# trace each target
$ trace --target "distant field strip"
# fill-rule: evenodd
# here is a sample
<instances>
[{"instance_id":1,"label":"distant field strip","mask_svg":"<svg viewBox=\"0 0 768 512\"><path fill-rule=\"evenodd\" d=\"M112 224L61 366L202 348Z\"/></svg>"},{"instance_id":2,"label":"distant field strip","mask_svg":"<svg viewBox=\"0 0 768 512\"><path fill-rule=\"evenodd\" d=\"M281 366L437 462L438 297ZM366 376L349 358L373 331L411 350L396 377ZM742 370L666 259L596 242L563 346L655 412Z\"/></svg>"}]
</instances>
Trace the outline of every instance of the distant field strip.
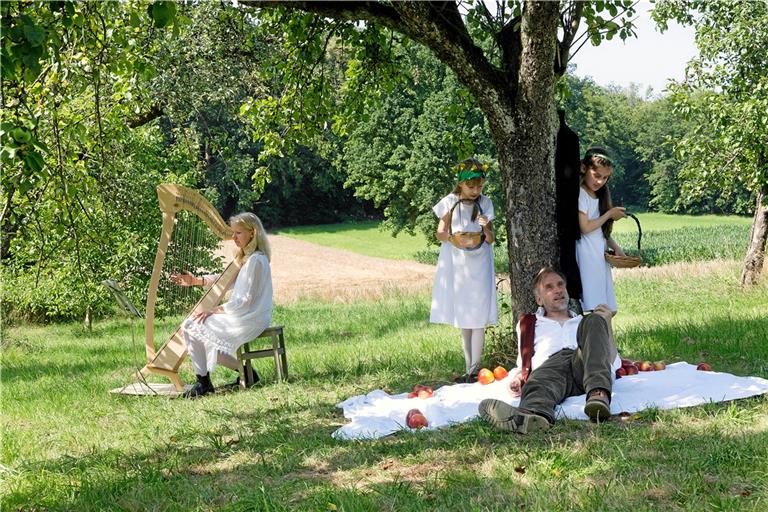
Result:
<instances>
[{"instance_id":1,"label":"distant field strip","mask_svg":"<svg viewBox=\"0 0 768 512\"><path fill-rule=\"evenodd\" d=\"M751 222L751 218L732 216L691 216L646 213L638 215L643 231L641 246L645 266L655 266L677 262L704 261L724 259L741 259L746 252ZM428 264L436 264L438 247L428 245L426 238L421 234L411 235L402 233L395 237L379 228L379 222L362 222L329 225L309 226L280 230L279 234L322 245L351 251L366 255L398 260L411 259ZM638 230L631 218L615 223L614 238L620 246L633 255L636 251ZM495 246L494 250L496 270L503 273L508 268L506 246Z\"/></svg>"}]
</instances>

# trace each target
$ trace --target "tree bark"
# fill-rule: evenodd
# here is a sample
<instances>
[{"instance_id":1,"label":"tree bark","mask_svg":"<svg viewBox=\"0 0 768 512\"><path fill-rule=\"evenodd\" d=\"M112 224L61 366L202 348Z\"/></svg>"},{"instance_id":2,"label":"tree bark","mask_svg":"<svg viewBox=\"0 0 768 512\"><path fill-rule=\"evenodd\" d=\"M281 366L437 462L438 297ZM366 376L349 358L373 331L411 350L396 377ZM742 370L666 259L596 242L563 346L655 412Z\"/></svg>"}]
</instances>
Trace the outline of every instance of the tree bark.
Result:
<instances>
[{"instance_id":1,"label":"tree bark","mask_svg":"<svg viewBox=\"0 0 768 512\"><path fill-rule=\"evenodd\" d=\"M555 73L553 64L555 57L557 38L558 2L530 2L525 5L521 30L522 49L518 76L517 95L513 111L515 129L504 137L494 133L502 172L506 211L506 224L513 311L517 314L534 311L536 306L531 286L534 275L542 267L558 261L558 246L556 236L554 172L554 160L556 131L556 116L554 98Z\"/></svg>"},{"instance_id":2,"label":"tree bark","mask_svg":"<svg viewBox=\"0 0 768 512\"><path fill-rule=\"evenodd\" d=\"M766 241L768 238L768 185L764 185L757 193L756 208L751 229L750 242L743 266L741 278L741 286L748 286L757 284L763 268L765 256Z\"/></svg>"}]
</instances>

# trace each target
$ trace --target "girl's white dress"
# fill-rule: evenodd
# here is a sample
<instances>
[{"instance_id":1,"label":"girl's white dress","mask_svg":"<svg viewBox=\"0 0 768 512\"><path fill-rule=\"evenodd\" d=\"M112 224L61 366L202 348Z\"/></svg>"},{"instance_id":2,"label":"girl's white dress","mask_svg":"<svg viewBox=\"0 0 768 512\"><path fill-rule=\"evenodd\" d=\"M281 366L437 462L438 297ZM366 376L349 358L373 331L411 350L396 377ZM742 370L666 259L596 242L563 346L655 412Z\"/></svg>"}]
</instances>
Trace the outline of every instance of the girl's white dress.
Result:
<instances>
[{"instance_id":1,"label":"girl's white dress","mask_svg":"<svg viewBox=\"0 0 768 512\"><path fill-rule=\"evenodd\" d=\"M271 321L273 292L270 265L266 255L259 251L255 251L247 259L238 273L228 301L222 304L225 314L212 314L201 324L188 318L184 323L185 334L203 341L206 348L206 359L209 373L215 369L217 360L217 352L222 352L234 357L239 346L254 339L268 327Z\"/></svg>"},{"instance_id":2,"label":"girl's white dress","mask_svg":"<svg viewBox=\"0 0 768 512\"><path fill-rule=\"evenodd\" d=\"M474 251L465 251L457 248L448 242L442 242L440 250L434 282L430 318L430 322L446 324L461 328L472 329L495 325L498 321L498 314L492 246L486 243ZM479 232L483 228L475 221L471 220L473 205L460 204L454 209L452 219L452 232ZM433 211L439 219L446 215L459 199L457 194L449 194L443 198L433 207ZM495 218L493 204L488 196L480 195L479 205L489 221Z\"/></svg>"},{"instance_id":3,"label":"girl's white dress","mask_svg":"<svg viewBox=\"0 0 768 512\"><path fill-rule=\"evenodd\" d=\"M607 241L600 227L589 233L582 233L580 239L576 241L576 258L580 273L583 289L581 302L583 310L590 311L600 304L607 304L612 311L618 311L612 283L611 268L604 256L607 245ZM578 205L579 211L586 213L588 219L593 220L599 217L599 199L591 197L581 186L579 194Z\"/></svg>"}]
</instances>

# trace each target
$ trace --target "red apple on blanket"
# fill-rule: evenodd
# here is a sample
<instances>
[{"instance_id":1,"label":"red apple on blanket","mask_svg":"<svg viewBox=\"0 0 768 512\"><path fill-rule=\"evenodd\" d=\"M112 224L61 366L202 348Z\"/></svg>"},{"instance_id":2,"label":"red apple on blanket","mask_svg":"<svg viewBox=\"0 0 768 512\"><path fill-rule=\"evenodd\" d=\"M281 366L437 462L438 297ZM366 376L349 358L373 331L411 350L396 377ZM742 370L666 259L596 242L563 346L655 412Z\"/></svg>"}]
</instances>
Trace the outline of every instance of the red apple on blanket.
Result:
<instances>
[{"instance_id":1,"label":"red apple on blanket","mask_svg":"<svg viewBox=\"0 0 768 512\"><path fill-rule=\"evenodd\" d=\"M421 411L418 409L411 409L406 416L406 425L410 428L415 429L419 429L428 426L428 421Z\"/></svg>"},{"instance_id":2,"label":"red apple on blanket","mask_svg":"<svg viewBox=\"0 0 768 512\"><path fill-rule=\"evenodd\" d=\"M501 380L506 377L509 373L505 367L501 366L497 366L497 367L493 369L493 378L497 380Z\"/></svg>"},{"instance_id":3,"label":"red apple on blanket","mask_svg":"<svg viewBox=\"0 0 768 512\"><path fill-rule=\"evenodd\" d=\"M666 365L665 361L657 361L653 363L654 369L657 371L661 371L666 369Z\"/></svg>"},{"instance_id":4,"label":"red apple on blanket","mask_svg":"<svg viewBox=\"0 0 768 512\"><path fill-rule=\"evenodd\" d=\"M633 361L626 359L621 359L621 366L624 368L631 366L635 366L634 365Z\"/></svg>"},{"instance_id":5,"label":"red apple on blanket","mask_svg":"<svg viewBox=\"0 0 768 512\"><path fill-rule=\"evenodd\" d=\"M625 369L627 375L635 375L639 373L639 372L638 368L634 365L628 367Z\"/></svg>"},{"instance_id":6,"label":"red apple on blanket","mask_svg":"<svg viewBox=\"0 0 768 512\"><path fill-rule=\"evenodd\" d=\"M478 382L485 385L492 383L495 379L493 372L486 368L484 368L479 371L477 379Z\"/></svg>"},{"instance_id":7,"label":"red apple on blanket","mask_svg":"<svg viewBox=\"0 0 768 512\"><path fill-rule=\"evenodd\" d=\"M508 376L508 372L505 368L501 366L497 366L493 371L493 373L495 380L501 380Z\"/></svg>"},{"instance_id":8,"label":"red apple on blanket","mask_svg":"<svg viewBox=\"0 0 768 512\"><path fill-rule=\"evenodd\" d=\"M429 386L419 384L413 385L412 392L408 394L408 398L412 398L416 397L424 399L433 396L433 389Z\"/></svg>"},{"instance_id":9,"label":"red apple on blanket","mask_svg":"<svg viewBox=\"0 0 768 512\"><path fill-rule=\"evenodd\" d=\"M703 362L699 364L698 363L697 370L702 371L712 371L712 367L707 363Z\"/></svg>"},{"instance_id":10,"label":"red apple on blanket","mask_svg":"<svg viewBox=\"0 0 768 512\"><path fill-rule=\"evenodd\" d=\"M422 399L426 399L432 397L433 393L431 389L430 388L426 388L421 390L417 393L418 398Z\"/></svg>"},{"instance_id":11,"label":"red apple on blanket","mask_svg":"<svg viewBox=\"0 0 768 512\"><path fill-rule=\"evenodd\" d=\"M627 372L626 368L622 367L620 367L615 371L615 375L617 379L618 379L624 376L628 375Z\"/></svg>"},{"instance_id":12,"label":"red apple on blanket","mask_svg":"<svg viewBox=\"0 0 768 512\"><path fill-rule=\"evenodd\" d=\"M649 371L653 371L654 369L653 364L649 361L640 361L635 363L639 371L643 371L644 372Z\"/></svg>"}]
</instances>

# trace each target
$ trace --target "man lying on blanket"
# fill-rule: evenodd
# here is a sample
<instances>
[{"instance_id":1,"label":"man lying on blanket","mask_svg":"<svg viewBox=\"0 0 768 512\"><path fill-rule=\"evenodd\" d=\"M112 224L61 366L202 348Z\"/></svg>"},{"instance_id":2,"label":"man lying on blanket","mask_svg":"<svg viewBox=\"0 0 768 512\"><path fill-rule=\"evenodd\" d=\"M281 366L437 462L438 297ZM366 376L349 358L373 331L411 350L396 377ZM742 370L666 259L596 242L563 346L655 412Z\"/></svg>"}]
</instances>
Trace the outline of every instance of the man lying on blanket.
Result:
<instances>
[{"instance_id":1,"label":"man lying on blanket","mask_svg":"<svg viewBox=\"0 0 768 512\"><path fill-rule=\"evenodd\" d=\"M517 363L517 374L513 375L510 387L513 397L521 397L519 408L495 399L484 399L479 406L479 415L497 429L525 434L530 432L546 430L554 423L554 407L568 397L587 393L584 412L594 421L607 419L610 415L610 399L614 372L621 364L611 332L610 322L612 314L607 305L600 305L588 316L577 315L568 310L569 297L564 276L553 268L545 267L536 276L533 283L536 302L540 306L536 314L530 377L526 381L520 354ZM520 324L518 324L518 340L520 340Z\"/></svg>"}]
</instances>

